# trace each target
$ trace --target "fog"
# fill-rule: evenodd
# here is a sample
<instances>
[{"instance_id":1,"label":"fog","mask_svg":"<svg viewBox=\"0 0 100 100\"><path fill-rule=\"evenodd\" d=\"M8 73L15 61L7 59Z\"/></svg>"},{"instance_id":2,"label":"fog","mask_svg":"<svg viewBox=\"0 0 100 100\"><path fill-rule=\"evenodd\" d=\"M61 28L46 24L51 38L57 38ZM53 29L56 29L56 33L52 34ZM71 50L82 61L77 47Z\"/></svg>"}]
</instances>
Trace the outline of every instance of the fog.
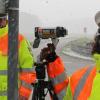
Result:
<instances>
[{"instance_id":1,"label":"fog","mask_svg":"<svg viewBox=\"0 0 100 100\"><path fill-rule=\"evenodd\" d=\"M63 26L67 28L65 29L68 29L69 34L74 36L78 34L78 35L82 36L86 36L91 37L96 33L97 27L94 21L94 17L96 13L96 12L100 10L100 1L98 0L20 0L20 12L24 12L22 13L20 13L20 30L29 40L34 34L34 28L35 26L50 27ZM24 29L26 30L23 30Z\"/></svg>"}]
</instances>

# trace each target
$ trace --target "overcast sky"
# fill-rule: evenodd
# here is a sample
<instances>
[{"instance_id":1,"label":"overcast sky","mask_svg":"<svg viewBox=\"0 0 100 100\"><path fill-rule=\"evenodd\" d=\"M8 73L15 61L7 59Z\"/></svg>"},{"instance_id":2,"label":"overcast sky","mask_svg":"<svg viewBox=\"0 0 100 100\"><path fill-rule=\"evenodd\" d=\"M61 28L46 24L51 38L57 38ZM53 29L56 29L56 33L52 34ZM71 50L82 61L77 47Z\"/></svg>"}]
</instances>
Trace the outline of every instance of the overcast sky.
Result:
<instances>
[{"instance_id":1,"label":"overcast sky","mask_svg":"<svg viewBox=\"0 0 100 100\"><path fill-rule=\"evenodd\" d=\"M59 20L72 19L81 18L90 17L94 17L94 14L98 11L100 10L100 0L20 0L20 10L26 12L33 14L41 19L43 23L44 21L44 23L47 22L52 22L56 21L55 22Z\"/></svg>"},{"instance_id":2,"label":"overcast sky","mask_svg":"<svg viewBox=\"0 0 100 100\"><path fill-rule=\"evenodd\" d=\"M72 35L81 34L81 35L85 33L85 35L93 36L90 34L95 34L97 30L97 25L95 24L94 17L96 13L96 12L100 11L100 0L19 0L20 2L20 11L23 12L27 12L23 14L27 16L23 17L22 18L21 20L23 20L22 25L23 26L23 21L25 24L25 18L30 20L29 22L31 22L26 26L30 28L28 29L26 28L28 31L28 36L31 32L33 35L33 31L34 27L38 26L49 27L63 26L66 27L66 28L71 35L72 32ZM84 27L88 28L87 29L87 32L84 32ZM25 30L26 29L21 27L20 28L21 30ZM33 15L31 16L31 18L29 14ZM27 31L23 32L24 33ZM27 21L28 24L28 20Z\"/></svg>"}]
</instances>

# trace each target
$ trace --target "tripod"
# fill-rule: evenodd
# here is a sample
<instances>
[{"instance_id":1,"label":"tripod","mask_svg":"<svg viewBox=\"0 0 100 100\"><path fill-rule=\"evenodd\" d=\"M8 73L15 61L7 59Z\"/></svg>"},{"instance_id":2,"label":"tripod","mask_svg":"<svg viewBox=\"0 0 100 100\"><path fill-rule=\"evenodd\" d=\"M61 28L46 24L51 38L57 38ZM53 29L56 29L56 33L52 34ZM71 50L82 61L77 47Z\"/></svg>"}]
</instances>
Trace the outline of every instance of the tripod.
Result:
<instances>
[{"instance_id":1,"label":"tripod","mask_svg":"<svg viewBox=\"0 0 100 100\"><path fill-rule=\"evenodd\" d=\"M36 65L36 70L35 68L36 72L37 79L38 81L37 82L32 84L32 85L34 88L32 98L32 100L45 100L45 97L47 94L49 90L50 97L53 99L51 100L58 100L58 99L53 89L53 87L51 81L47 80L49 81L45 81L46 76L45 78L46 74L46 65L48 64L41 62L43 63L38 63L34 64ZM45 94L45 89L47 89L47 91Z\"/></svg>"}]
</instances>

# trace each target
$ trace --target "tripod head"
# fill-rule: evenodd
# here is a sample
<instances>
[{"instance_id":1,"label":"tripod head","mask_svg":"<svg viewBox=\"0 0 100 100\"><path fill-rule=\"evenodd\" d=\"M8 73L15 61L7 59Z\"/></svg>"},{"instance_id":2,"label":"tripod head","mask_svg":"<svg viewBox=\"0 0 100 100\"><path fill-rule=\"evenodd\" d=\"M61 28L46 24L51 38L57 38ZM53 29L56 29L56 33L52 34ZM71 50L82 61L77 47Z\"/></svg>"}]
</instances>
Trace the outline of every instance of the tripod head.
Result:
<instances>
[{"instance_id":1,"label":"tripod head","mask_svg":"<svg viewBox=\"0 0 100 100\"><path fill-rule=\"evenodd\" d=\"M40 62L42 63L35 63L36 69L35 67L36 75L38 80L44 80L46 75L45 73L45 69L46 63Z\"/></svg>"}]
</instances>

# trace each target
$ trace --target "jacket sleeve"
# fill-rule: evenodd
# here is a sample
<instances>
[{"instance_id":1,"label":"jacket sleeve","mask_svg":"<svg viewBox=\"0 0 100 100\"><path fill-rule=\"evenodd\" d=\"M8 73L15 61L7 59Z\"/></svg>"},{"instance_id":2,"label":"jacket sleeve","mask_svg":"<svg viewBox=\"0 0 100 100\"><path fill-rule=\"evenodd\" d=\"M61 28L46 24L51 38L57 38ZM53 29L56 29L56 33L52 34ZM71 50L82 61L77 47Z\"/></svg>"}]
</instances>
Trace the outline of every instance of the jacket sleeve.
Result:
<instances>
[{"instance_id":1,"label":"jacket sleeve","mask_svg":"<svg viewBox=\"0 0 100 100\"><path fill-rule=\"evenodd\" d=\"M25 69L30 68L30 70L33 66L34 64L34 59L31 48L30 44L24 39L23 39L20 44L19 51L19 62L20 68L24 69L27 68Z\"/></svg>"},{"instance_id":2,"label":"jacket sleeve","mask_svg":"<svg viewBox=\"0 0 100 100\"><path fill-rule=\"evenodd\" d=\"M68 78L65 70L64 65L60 57L57 57L55 61L48 64L47 69L48 74L49 78L51 81L54 88L54 90L59 100L63 100L64 95L65 96L67 88L68 82Z\"/></svg>"},{"instance_id":3,"label":"jacket sleeve","mask_svg":"<svg viewBox=\"0 0 100 100\"><path fill-rule=\"evenodd\" d=\"M33 86L32 88L31 83L34 82L35 82L36 77L34 65L34 59L31 49L30 44L24 39L20 42L19 53L19 60L18 58L19 64L19 72L20 70L19 77L19 81L20 79L19 83L20 81L19 86L19 93L20 97L23 97L28 99L32 91Z\"/></svg>"}]
</instances>

